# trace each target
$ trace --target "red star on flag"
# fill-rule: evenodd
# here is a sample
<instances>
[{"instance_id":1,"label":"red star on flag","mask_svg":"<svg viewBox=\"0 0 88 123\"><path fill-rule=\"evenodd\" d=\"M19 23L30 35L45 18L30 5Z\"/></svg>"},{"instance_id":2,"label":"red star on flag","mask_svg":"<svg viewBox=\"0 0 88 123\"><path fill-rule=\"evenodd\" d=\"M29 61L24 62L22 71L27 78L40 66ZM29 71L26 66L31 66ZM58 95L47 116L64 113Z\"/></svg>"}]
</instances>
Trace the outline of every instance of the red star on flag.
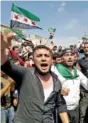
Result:
<instances>
[{"instance_id":1,"label":"red star on flag","mask_svg":"<svg viewBox=\"0 0 88 123\"><path fill-rule=\"evenodd\" d=\"M14 15L14 18L17 20L18 19L18 15Z\"/></svg>"},{"instance_id":2,"label":"red star on flag","mask_svg":"<svg viewBox=\"0 0 88 123\"><path fill-rule=\"evenodd\" d=\"M27 24L28 20L27 17L26 19L25 17L24 20Z\"/></svg>"},{"instance_id":3,"label":"red star on flag","mask_svg":"<svg viewBox=\"0 0 88 123\"><path fill-rule=\"evenodd\" d=\"M31 24L36 25L34 21L31 22L33 23Z\"/></svg>"}]
</instances>

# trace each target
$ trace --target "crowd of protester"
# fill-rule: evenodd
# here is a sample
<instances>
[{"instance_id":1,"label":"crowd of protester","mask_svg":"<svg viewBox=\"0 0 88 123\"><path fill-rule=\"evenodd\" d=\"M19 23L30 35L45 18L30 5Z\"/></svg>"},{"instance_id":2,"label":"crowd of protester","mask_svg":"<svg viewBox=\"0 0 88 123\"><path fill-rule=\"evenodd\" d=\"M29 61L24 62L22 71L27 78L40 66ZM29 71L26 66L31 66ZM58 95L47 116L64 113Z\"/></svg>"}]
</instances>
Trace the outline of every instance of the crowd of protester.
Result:
<instances>
[{"instance_id":1,"label":"crowd of protester","mask_svg":"<svg viewBox=\"0 0 88 123\"><path fill-rule=\"evenodd\" d=\"M42 45L36 46L36 48L32 42L33 41L26 41L22 43L20 47L16 46L11 47L10 42L8 47L5 41L1 32L1 56L2 60L1 73L1 107L1 123L35 123L88 123L88 117L87 119L88 113L88 39L84 42L78 47L75 45L71 45L67 48L63 48L62 46L57 46L49 47ZM3 60L6 59L3 54L5 54L5 48L8 48L8 53L6 53L7 60ZM51 83L55 80L54 79L58 80L58 84L56 86ZM54 86L55 86L55 92L59 93L57 97L59 98L55 100L56 96L53 90ZM39 83L40 81L39 89L36 84L34 85L34 81ZM51 77L49 74L48 78L47 75L48 73L55 77ZM80 57L81 52L84 55L81 59L81 55ZM31 72L29 75L28 72L29 69ZM11 39L7 37L7 41L8 40L10 39L11 42ZM52 118L52 113L50 112L53 112L53 117L55 118ZM41 89L41 85L42 83L42 91ZM26 91L30 89L30 92ZM52 94L52 98L48 98L51 96ZM15 116L15 122L14 119L14 114ZM24 76L24 74L27 74L27 75ZM33 96L33 99L30 97ZM42 101L43 99L43 103L42 105ZM15 66L12 65L15 64ZM47 81L48 85L46 83ZM40 94L43 93L43 95ZM38 98L35 97L37 96ZM35 100L38 99L40 100ZM54 106L54 111L53 109Z\"/></svg>"}]
</instances>

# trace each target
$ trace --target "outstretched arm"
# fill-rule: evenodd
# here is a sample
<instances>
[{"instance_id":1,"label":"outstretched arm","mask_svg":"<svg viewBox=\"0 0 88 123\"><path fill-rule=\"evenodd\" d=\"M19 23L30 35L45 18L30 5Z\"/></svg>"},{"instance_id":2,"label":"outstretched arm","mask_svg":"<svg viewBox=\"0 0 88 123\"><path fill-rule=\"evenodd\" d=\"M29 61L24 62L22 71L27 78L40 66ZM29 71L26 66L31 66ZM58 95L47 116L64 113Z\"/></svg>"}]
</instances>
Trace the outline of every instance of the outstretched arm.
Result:
<instances>
[{"instance_id":1,"label":"outstretched arm","mask_svg":"<svg viewBox=\"0 0 88 123\"><path fill-rule=\"evenodd\" d=\"M9 48L11 44L11 40L13 39L14 35L13 33L9 33L6 37L1 31L0 35L1 33L1 51L0 49L1 53L1 63L2 67L1 65L1 70L11 77L13 79L14 79L17 84L19 84L20 87L22 80L22 79L24 75L26 72L25 68L21 66L18 66L12 63L8 60L8 54L5 53L6 48Z\"/></svg>"},{"instance_id":2,"label":"outstretched arm","mask_svg":"<svg viewBox=\"0 0 88 123\"><path fill-rule=\"evenodd\" d=\"M0 33L1 39L0 43L1 41L0 45L1 43L0 49L1 47L0 53L1 51L1 65L2 65L6 62L8 58L8 54L5 53L7 47L8 49L11 45L11 41L14 37L14 34L13 33L9 33L6 37L1 31Z\"/></svg>"}]
</instances>

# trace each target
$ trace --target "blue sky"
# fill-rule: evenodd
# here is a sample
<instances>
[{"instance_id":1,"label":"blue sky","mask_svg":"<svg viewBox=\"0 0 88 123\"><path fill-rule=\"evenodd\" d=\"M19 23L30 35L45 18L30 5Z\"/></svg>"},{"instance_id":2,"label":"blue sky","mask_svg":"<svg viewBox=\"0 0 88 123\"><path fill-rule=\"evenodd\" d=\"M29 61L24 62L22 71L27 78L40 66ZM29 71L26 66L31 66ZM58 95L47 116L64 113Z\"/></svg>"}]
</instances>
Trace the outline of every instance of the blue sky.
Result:
<instances>
[{"instance_id":1,"label":"blue sky","mask_svg":"<svg viewBox=\"0 0 88 123\"><path fill-rule=\"evenodd\" d=\"M48 28L53 27L51 28L56 28L55 36L53 39L55 43L55 44L60 45L67 46L70 44L74 44L78 42L84 34L84 32L87 32L88 34L88 1L84 2L84 1L79 2L75 1L71 2L73 1L66 2L62 1L51 1L53 2L47 1L43 1L45 2L39 1L40 2L36 1L2 1L1 4L1 23L4 24L8 24L10 23L11 15L11 9L12 3L13 3L18 6L23 8L33 13L39 17L40 19L40 21L39 26L43 28L43 30L42 31L37 29L29 30L28 29L27 33L32 34L36 34L41 36L44 37L48 38L49 36Z\"/></svg>"}]
</instances>

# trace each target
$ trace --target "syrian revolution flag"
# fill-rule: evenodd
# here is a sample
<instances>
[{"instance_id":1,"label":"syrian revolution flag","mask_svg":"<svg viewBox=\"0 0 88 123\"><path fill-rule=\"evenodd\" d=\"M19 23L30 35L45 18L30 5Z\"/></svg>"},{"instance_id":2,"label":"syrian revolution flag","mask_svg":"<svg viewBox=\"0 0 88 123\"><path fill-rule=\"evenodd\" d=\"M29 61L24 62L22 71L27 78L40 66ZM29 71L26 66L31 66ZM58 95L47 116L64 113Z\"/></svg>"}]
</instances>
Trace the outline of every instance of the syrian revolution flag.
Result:
<instances>
[{"instance_id":1,"label":"syrian revolution flag","mask_svg":"<svg viewBox=\"0 0 88 123\"><path fill-rule=\"evenodd\" d=\"M43 29L41 28L37 26L36 27L37 22L40 22L40 18L33 14L22 8L18 7L17 6L13 4L11 10L11 20L10 27L13 28L28 29Z\"/></svg>"},{"instance_id":2,"label":"syrian revolution flag","mask_svg":"<svg viewBox=\"0 0 88 123\"><path fill-rule=\"evenodd\" d=\"M51 40L54 36L54 34L56 30L55 28L49 28L48 30L50 34L49 40L50 38Z\"/></svg>"}]
</instances>

